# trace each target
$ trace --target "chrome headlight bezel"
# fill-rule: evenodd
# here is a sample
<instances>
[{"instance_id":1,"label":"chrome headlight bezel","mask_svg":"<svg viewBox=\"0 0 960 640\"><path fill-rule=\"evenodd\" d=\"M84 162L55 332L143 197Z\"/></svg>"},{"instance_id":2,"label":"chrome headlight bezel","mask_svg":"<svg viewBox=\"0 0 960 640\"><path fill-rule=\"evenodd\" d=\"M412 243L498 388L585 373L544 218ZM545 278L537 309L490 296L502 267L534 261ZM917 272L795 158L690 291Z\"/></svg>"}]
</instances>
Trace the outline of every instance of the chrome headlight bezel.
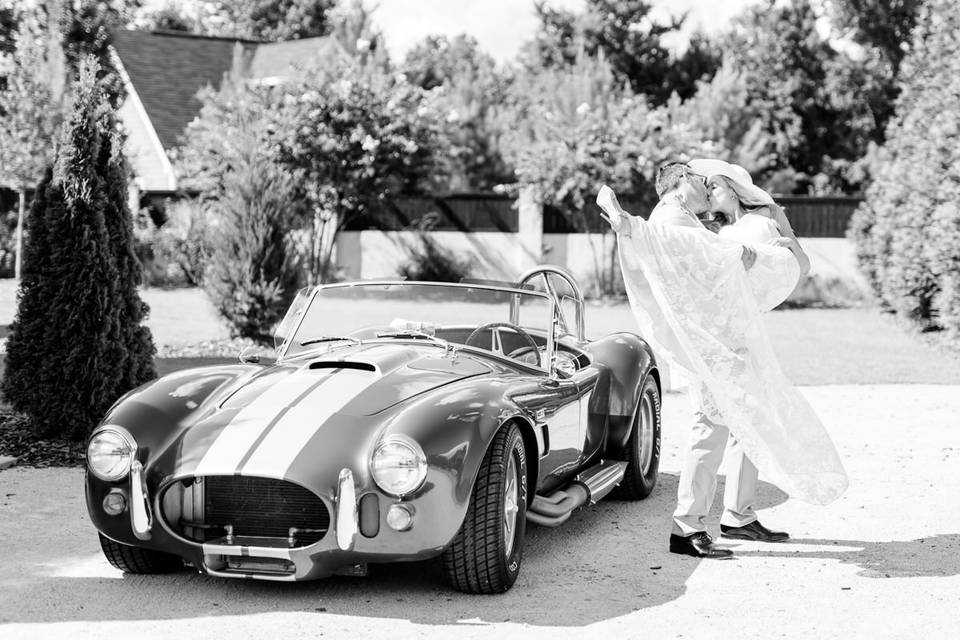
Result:
<instances>
[{"instance_id":1,"label":"chrome headlight bezel","mask_svg":"<svg viewBox=\"0 0 960 640\"><path fill-rule=\"evenodd\" d=\"M115 425L107 425L94 431L88 442L86 453L87 469L97 478L106 482L117 482L126 478L129 474L137 452L137 444L131 434L125 428ZM118 463L107 466L99 463L111 454L105 454L104 449L112 445L115 449L115 454L119 459ZM95 444L102 449L99 451L94 450Z\"/></svg>"},{"instance_id":2,"label":"chrome headlight bezel","mask_svg":"<svg viewBox=\"0 0 960 640\"><path fill-rule=\"evenodd\" d=\"M369 467L371 476L376 484L384 493L399 498L406 496L418 490L423 484L426 478L427 470L426 456L418 443L410 437L400 434L393 434L384 438L375 446L370 458ZM387 456L393 456L392 462ZM389 474L395 474L392 479Z\"/></svg>"}]
</instances>

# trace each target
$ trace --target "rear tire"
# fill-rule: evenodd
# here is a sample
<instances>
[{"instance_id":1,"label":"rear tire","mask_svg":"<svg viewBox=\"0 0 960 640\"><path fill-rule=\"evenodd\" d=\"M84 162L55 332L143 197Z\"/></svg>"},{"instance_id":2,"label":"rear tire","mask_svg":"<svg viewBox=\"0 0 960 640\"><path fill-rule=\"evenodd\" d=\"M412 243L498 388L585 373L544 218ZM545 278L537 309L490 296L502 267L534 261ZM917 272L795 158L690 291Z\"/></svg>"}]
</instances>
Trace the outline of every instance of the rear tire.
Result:
<instances>
[{"instance_id":1,"label":"rear tire","mask_svg":"<svg viewBox=\"0 0 960 640\"><path fill-rule=\"evenodd\" d=\"M522 437L518 427L511 423L501 428L494 438L482 462L463 524L451 543L442 555L442 563L447 580L453 588L466 593L483 594L503 593L513 585L519 573L525 532L527 491L526 486L527 465Z\"/></svg>"},{"instance_id":2,"label":"rear tire","mask_svg":"<svg viewBox=\"0 0 960 640\"><path fill-rule=\"evenodd\" d=\"M136 547L116 542L98 533L103 553L112 566L127 573L136 574L157 574L174 572L183 568L183 561L178 556L158 551Z\"/></svg>"},{"instance_id":3,"label":"rear tire","mask_svg":"<svg viewBox=\"0 0 960 640\"><path fill-rule=\"evenodd\" d=\"M660 395L656 382L652 376L648 375L643 384L624 458L629 463L623 479L613 493L614 497L627 500L642 500L651 494L657 482L661 445L661 412Z\"/></svg>"}]
</instances>

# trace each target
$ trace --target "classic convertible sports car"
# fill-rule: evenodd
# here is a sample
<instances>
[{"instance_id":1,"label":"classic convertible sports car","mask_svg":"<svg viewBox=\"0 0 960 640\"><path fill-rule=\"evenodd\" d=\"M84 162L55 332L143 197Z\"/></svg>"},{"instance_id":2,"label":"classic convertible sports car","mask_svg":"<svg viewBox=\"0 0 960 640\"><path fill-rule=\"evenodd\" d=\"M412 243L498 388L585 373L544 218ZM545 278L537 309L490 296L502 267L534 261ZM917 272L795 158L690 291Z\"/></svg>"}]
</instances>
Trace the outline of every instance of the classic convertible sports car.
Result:
<instances>
[{"instance_id":1,"label":"classic convertible sports car","mask_svg":"<svg viewBox=\"0 0 960 640\"><path fill-rule=\"evenodd\" d=\"M277 329L277 362L260 365L258 356L242 355L240 364L177 371L132 391L114 405L88 441L86 502L106 557L116 568L133 573L159 573L190 565L212 576L292 581L363 572L369 563L423 560L441 555L445 575L455 589L478 594L509 590L520 569L526 522L557 527L577 508L616 489L625 500L646 498L656 483L660 448L660 381L653 354L641 337L623 332L588 341L584 337L584 300L574 279L557 267L538 267L515 283L370 281L330 284L301 291Z\"/></svg>"}]
</instances>

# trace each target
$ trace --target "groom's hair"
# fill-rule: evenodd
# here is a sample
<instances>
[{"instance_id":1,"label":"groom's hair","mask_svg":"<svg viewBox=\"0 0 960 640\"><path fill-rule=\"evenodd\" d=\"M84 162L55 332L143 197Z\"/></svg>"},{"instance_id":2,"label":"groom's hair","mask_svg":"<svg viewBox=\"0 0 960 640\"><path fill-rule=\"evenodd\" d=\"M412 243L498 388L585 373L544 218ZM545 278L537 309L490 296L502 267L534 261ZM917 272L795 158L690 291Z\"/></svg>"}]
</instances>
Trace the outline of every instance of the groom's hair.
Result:
<instances>
[{"instance_id":1,"label":"groom's hair","mask_svg":"<svg viewBox=\"0 0 960 640\"><path fill-rule=\"evenodd\" d=\"M685 163L679 162L668 162L660 167L657 172L655 183L655 187L658 198L676 189L687 175L688 169Z\"/></svg>"}]
</instances>

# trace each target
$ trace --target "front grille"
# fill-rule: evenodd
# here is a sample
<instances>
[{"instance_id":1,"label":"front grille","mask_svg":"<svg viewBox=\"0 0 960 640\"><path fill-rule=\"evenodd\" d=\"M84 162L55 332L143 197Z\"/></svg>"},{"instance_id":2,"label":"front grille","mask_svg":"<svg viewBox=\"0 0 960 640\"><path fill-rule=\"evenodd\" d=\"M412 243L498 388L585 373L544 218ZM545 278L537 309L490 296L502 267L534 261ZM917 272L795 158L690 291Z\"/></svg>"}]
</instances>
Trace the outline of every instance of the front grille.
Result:
<instances>
[{"instance_id":1,"label":"front grille","mask_svg":"<svg viewBox=\"0 0 960 640\"><path fill-rule=\"evenodd\" d=\"M237 476L206 476L176 483L170 490L180 486L181 504L178 529L180 534L194 541L203 542L216 540L220 542L229 534L241 544L241 539L260 538L283 539L289 547L307 546L321 540L329 529L330 515L325 503L316 495L302 486L290 482L268 478ZM191 497L203 505L202 511L190 505ZM172 502L164 499L165 505ZM168 516L171 510L165 508Z\"/></svg>"}]
</instances>

